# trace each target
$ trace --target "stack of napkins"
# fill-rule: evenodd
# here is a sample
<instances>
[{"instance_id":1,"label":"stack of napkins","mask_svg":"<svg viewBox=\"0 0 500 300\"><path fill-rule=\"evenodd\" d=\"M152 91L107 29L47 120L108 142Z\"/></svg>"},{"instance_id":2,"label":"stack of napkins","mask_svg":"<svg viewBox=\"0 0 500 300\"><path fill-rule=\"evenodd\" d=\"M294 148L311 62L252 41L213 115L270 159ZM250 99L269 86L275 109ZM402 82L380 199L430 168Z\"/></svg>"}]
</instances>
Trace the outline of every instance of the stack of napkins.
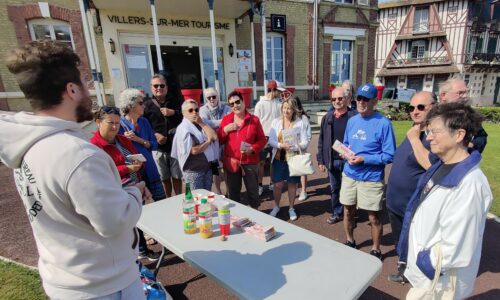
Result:
<instances>
[{"instance_id":1,"label":"stack of napkins","mask_svg":"<svg viewBox=\"0 0 500 300\"><path fill-rule=\"evenodd\" d=\"M273 226L263 226L252 221L247 218L240 218L236 216L232 215L231 218L231 222L234 227L242 230L246 233L256 238L264 241L268 241L273 238L277 234Z\"/></svg>"}]
</instances>

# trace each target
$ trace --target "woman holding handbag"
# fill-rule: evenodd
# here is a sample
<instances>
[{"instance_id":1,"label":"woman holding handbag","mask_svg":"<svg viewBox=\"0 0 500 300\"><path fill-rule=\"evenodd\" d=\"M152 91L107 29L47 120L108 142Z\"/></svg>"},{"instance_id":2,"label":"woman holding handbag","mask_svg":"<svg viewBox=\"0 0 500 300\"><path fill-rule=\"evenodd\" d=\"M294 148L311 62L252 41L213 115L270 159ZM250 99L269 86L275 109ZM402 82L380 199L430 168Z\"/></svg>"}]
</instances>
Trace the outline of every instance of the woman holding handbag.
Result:
<instances>
[{"instance_id":1,"label":"woman holding handbag","mask_svg":"<svg viewBox=\"0 0 500 300\"><path fill-rule=\"evenodd\" d=\"M307 124L303 121L295 98L289 98L283 102L281 109L282 117L275 119L272 123L269 138L269 144L273 147L272 160L272 180L274 184L274 191L275 206L270 213L271 216L276 216L280 209L279 204L281 197L284 181L287 181L288 188L289 208L289 216L292 221L297 220L297 215L294 209L294 204L297 186L300 180L300 176L290 176L290 173L288 160L292 157L306 150L309 144L307 129Z\"/></svg>"},{"instance_id":2,"label":"woman holding handbag","mask_svg":"<svg viewBox=\"0 0 500 300\"><path fill-rule=\"evenodd\" d=\"M259 204L258 187L258 172L259 154L267 142L260 122L258 118L247 111L242 96L239 92L233 91L228 96L228 104L231 108L231 113L225 116L222 120L218 130L219 143L224 146L224 150L222 159L223 163L223 167L227 175L227 184L229 198L240 203L241 186L243 178L247 192L248 203L254 208L258 208Z\"/></svg>"}]
</instances>

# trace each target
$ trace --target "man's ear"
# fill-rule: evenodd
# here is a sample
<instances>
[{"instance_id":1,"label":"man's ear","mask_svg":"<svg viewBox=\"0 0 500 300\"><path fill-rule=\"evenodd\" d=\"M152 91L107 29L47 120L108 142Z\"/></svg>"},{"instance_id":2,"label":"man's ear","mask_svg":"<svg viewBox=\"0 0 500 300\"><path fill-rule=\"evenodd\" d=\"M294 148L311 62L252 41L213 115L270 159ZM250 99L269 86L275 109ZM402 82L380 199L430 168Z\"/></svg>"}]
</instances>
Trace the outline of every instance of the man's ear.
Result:
<instances>
[{"instance_id":1,"label":"man's ear","mask_svg":"<svg viewBox=\"0 0 500 300\"><path fill-rule=\"evenodd\" d=\"M66 84L66 88L65 91L68 96L73 99L75 99L79 86L74 83L70 82Z\"/></svg>"}]
</instances>

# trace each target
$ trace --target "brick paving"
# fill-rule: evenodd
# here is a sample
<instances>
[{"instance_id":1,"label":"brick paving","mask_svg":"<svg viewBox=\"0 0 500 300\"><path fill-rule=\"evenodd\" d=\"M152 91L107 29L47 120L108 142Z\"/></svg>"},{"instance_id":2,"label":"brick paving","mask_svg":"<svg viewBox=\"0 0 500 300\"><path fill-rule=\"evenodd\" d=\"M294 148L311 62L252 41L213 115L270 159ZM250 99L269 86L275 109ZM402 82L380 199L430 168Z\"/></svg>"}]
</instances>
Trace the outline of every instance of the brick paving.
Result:
<instances>
[{"instance_id":1,"label":"brick paving","mask_svg":"<svg viewBox=\"0 0 500 300\"><path fill-rule=\"evenodd\" d=\"M12 172L0 164L0 227L0 255L29 265L36 266L38 255L29 222L13 181ZM174 299L236 299L236 297L223 288L220 284L204 275L174 255L169 254L159 273L159 279L165 286ZM310 196L305 202L297 202L296 208L299 218L294 224L342 243L346 240L341 223L330 225L325 222L329 215L328 183L326 179L326 174L318 172L309 177L308 192ZM500 231L500 224L488 219L486 226L481 263L472 299L500 299L500 260L498 255L499 251L500 241L497 236ZM384 258L382 273L359 299L403 299L410 286L404 286L387 281L387 276L395 271L397 259L392 242L390 226L384 210L382 217L384 233L382 239L382 251ZM369 252L371 247L370 230L366 214L361 214L355 233L355 238L360 247L360 251ZM262 198L262 203L258 210L269 212L273 205L271 193L266 191ZM310 150L315 156L317 144L317 135L314 135ZM341 276L343 270L329 270L326 276ZM283 208L278 217L287 220L287 210ZM284 207L289 202L284 194L281 203ZM157 245L152 248L159 251L161 246ZM264 180L265 185L270 181L267 176ZM335 298L335 291L332 291L332 298Z\"/></svg>"}]
</instances>

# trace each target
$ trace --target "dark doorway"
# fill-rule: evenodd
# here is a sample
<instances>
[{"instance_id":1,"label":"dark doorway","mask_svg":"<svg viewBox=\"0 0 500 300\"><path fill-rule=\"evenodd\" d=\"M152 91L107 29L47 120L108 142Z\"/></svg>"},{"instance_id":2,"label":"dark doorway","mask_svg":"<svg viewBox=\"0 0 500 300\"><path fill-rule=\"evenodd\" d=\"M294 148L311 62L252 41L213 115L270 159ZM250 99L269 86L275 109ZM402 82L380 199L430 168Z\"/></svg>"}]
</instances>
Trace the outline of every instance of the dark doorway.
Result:
<instances>
[{"instance_id":1,"label":"dark doorway","mask_svg":"<svg viewBox=\"0 0 500 300\"><path fill-rule=\"evenodd\" d=\"M167 79L170 96L175 97L181 101L184 101L180 89L202 89L202 81L199 52L199 48L192 46L187 47L181 46L161 46L163 66L163 74ZM153 64L153 69L155 73L159 72L158 64L156 58L156 48L153 44L151 47L151 52Z\"/></svg>"},{"instance_id":2,"label":"dark doorway","mask_svg":"<svg viewBox=\"0 0 500 300\"><path fill-rule=\"evenodd\" d=\"M435 94L439 94L439 86L442 82L446 81L449 77L449 74L435 74L434 76L433 91Z\"/></svg>"}]
</instances>

